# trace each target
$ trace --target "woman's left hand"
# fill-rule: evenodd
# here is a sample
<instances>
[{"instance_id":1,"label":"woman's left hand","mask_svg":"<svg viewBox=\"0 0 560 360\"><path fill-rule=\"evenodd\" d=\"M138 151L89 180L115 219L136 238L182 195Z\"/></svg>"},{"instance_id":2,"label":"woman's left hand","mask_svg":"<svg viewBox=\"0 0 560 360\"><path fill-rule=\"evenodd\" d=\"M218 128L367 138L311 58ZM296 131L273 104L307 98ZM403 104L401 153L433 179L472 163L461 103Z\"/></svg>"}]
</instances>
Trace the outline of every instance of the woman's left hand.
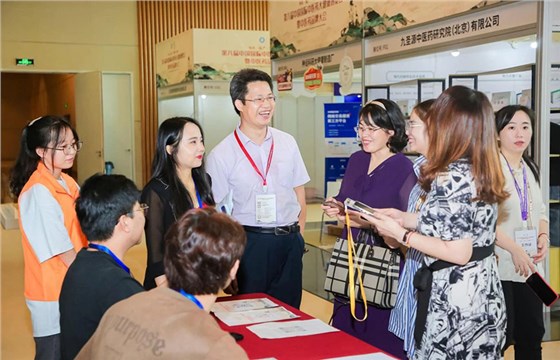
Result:
<instances>
[{"instance_id":1,"label":"woman's left hand","mask_svg":"<svg viewBox=\"0 0 560 360\"><path fill-rule=\"evenodd\" d=\"M370 226L370 222L361 217L363 214L359 212L351 210L347 210L350 220L350 226L356 228L369 228Z\"/></svg>"},{"instance_id":2,"label":"woman's left hand","mask_svg":"<svg viewBox=\"0 0 560 360\"><path fill-rule=\"evenodd\" d=\"M536 264L544 260L548 251L548 239L544 236L542 236L537 239L537 250L538 250L537 254L533 256L533 262Z\"/></svg>"},{"instance_id":3,"label":"woman's left hand","mask_svg":"<svg viewBox=\"0 0 560 360\"><path fill-rule=\"evenodd\" d=\"M376 211L373 216L362 214L361 216L367 220L371 224L375 227L379 234L385 237L389 237L395 239L401 239L406 231L396 220L378 211Z\"/></svg>"}]
</instances>

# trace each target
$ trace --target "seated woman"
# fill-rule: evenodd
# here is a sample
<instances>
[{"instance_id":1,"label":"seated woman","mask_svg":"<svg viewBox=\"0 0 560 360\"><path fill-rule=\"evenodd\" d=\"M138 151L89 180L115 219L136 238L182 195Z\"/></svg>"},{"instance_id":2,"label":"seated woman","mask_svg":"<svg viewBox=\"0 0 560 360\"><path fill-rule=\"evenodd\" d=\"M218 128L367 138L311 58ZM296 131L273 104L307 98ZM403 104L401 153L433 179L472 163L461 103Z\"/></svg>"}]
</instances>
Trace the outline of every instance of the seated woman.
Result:
<instances>
[{"instance_id":1,"label":"seated woman","mask_svg":"<svg viewBox=\"0 0 560 360\"><path fill-rule=\"evenodd\" d=\"M220 291L227 287L236 274L246 243L246 237L242 226L223 213L219 213L212 208L190 210L173 224L166 236L164 261L165 273L169 287L157 287L149 291L131 297L114 305L105 313L97 330L79 354L77 359L102 359L115 358L115 354L119 354L119 359L168 359L172 358L189 359L247 359L245 352L235 342L229 333L222 331L209 312Z\"/></svg>"}]
</instances>

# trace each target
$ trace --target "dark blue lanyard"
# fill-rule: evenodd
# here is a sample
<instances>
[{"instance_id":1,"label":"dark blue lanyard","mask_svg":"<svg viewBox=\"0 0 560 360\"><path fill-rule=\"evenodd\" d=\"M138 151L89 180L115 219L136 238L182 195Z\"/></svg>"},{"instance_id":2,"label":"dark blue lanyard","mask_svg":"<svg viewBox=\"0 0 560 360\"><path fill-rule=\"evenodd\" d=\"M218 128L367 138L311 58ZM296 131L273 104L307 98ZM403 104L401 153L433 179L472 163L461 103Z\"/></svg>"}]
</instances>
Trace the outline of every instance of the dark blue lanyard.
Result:
<instances>
[{"instance_id":1,"label":"dark blue lanyard","mask_svg":"<svg viewBox=\"0 0 560 360\"><path fill-rule=\"evenodd\" d=\"M128 273L130 274L130 269L113 253L110 249L103 245L96 244L90 243L88 248L96 249L96 250L104 252L110 255L117 264L124 270Z\"/></svg>"},{"instance_id":2,"label":"dark blue lanyard","mask_svg":"<svg viewBox=\"0 0 560 360\"><path fill-rule=\"evenodd\" d=\"M198 299L197 299L191 294L187 293L182 289L180 289L179 292L185 297L193 302L199 308L203 310L204 310L203 306Z\"/></svg>"},{"instance_id":3,"label":"dark blue lanyard","mask_svg":"<svg viewBox=\"0 0 560 360\"><path fill-rule=\"evenodd\" d=\"M200 194L196 188L195 189L196 194L199 207L199 208L203 208L203 204Z\"/></svg>"}]
</instances>

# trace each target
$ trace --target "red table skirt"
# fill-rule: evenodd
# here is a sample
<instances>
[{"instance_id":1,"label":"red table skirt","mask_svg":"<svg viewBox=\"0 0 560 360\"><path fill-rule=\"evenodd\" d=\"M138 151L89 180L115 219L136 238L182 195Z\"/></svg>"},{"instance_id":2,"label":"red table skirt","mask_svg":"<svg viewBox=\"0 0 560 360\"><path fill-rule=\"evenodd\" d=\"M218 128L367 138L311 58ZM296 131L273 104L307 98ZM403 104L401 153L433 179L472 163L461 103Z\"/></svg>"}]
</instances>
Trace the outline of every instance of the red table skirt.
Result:
<instances>
[{"instance_id":1,"label":"red table skirt","mask_svg":"<svg viewBox=\"0 0 560 360\"><path fill-rule=\"evenodd\" d=\"M246 352L250 359L257 359L273 357L279 360L285 359L294 360L303 359L307 360L320 359L382 352L381 350L341 331L315 335L278 339L262 339L246 328L254 324L234 326L228 326L218 319L217 320L220 326L223 330L242 334L244 338L238 343ZM284 307L290 311L300 316L297 320L302 320L313 319L313 317L278 300L268 295L259 293L255 293L228 297L220 297L217 302L244 299L267 298Z\"/></svg>"}]
</instances>

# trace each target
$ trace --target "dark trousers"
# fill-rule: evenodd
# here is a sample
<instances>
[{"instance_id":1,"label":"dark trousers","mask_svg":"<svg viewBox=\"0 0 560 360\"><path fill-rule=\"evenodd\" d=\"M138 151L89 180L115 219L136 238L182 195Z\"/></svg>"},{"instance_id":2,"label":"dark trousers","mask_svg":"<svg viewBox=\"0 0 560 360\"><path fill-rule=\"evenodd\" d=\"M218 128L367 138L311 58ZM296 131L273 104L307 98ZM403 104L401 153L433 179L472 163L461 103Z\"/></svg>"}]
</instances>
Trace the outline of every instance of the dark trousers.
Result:
<instances>
[{"instance_id":1,"label":"dark trousers","mask_svg":"<svg viewBox=\"0 0 560 360\"><path fill-rule=\"evenodd\" d=\"M545 332L543 314L543 303L532 291L526 283L522 283L509 281L502 281L503 290L506 303L507 318L506 343L503 350L504 352L510 345L514 345L516 360L538 360L542 359L541 343Z\"/></svg>"},{"instance_id":2,"label":"dark trousers","mask_svg":"<svg viewBox=\"0 0 560 360\"><path fill-rule=\"evenodd\" d=\"M302 273L303 267L302 258L304 251L304 240L300 233L293 233L285 235L280 235L256 233L247 231L247 245L240 263L240 267L237 275L239 290L239 294L260 292L268 294L294 307L299 309L302 293Z\"/></svg>"},{"instance_id":3,"label":"dark trousers","mask_svg":"<svg viewBox=\"0 0 560 360\"><path fill-rule=\"evenodd\" d=\"M53 335L42 337L34 337L36 347L36 351L35 360L57 360L61 359L60 338L60 334Z\"/></svg>"}]
</instances>

